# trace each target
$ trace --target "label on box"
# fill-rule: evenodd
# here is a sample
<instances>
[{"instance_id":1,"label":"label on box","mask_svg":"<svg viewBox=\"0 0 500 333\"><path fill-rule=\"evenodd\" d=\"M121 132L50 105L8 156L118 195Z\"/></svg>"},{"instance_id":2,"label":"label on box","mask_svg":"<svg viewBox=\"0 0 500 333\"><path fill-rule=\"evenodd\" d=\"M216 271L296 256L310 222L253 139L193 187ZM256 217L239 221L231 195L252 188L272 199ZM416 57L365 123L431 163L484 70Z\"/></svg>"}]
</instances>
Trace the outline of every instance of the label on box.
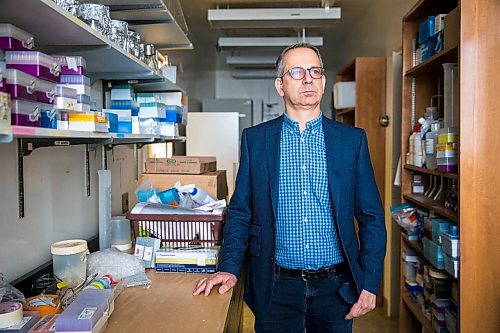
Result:
<instances>
[{"instance_id":1,"label":"label on box","mask_svg":"<svg viewBox=\"0 0 500 333\"><path fill-rule=\"evenodd\" d=\"M79 320L87 320L91 318L97 310L97 307L88 307L84 308L78 317Z\"/></svg>"},{"instance_id":2,"label":"label on box","mask_svg":"<svg viewBox=\"0 0 500 333\"><path fill-rule=\"evenodd\" d=\"M144 247L145 246L141 245L136 244L135 255L137 257L142 259L143 257L144 251Z\"/></svg>"},{"instance_id":3,"label":"label on box","mask_svg":"<svg viewBox=\"0 0 500 333\"><path fill-rule=\"evenodd\" d=\"M143 260L148 261L150 261L152 259L153 253L153 248L151 247L146 247L148 246L144 247L144 251Z\"/></svg>"}]
</instances>

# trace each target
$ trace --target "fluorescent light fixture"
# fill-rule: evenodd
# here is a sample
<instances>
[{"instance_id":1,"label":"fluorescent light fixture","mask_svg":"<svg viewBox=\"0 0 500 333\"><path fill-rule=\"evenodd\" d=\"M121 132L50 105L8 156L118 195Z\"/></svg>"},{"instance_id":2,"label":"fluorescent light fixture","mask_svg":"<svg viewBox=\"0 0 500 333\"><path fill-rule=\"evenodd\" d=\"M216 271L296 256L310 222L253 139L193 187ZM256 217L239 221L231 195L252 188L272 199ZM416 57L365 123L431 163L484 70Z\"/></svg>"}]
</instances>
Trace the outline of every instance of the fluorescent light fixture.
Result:
<instances>
[{"instance_id":1,"label":"fluorescent light fixture","mask_svg":"<svg viewBox=\"0 0 500 333\"><path fill-rule=\"evenodd\" d=\"M323 46L323 37L307 37L304 39L301 37L219 37L218 42L218 47L223 48L234 48L257 47L277 47L281 48L289 46L294 44L300 42L304 41L315 46Z\"/></svg>"},{"instance_id":2,"label":"fluorescent light fixture","mask_svg":"<svg viewBox=\"0 0 500 333\"><path fill-rule=\"evenodd\" d=\"M233 78L242 79L268 79L272 78L272 79L276 78L276 71L274 70L264 70L266 69L258 70L250 70L243 69L239 70L235 70L231 71L231 74Z\"/></svg>"},{"instance_id":3,"label":"fluorescent light fixture","mask_svg":"<svg viewBox=\"0 0 500 333\"><path fill-rule=\"evenodd\" d=\"M275 68L277 56L227 56L226 61L227 65L238 67L243 67L264 68Z\"/></svg>"},{"instance_id":4,"label":"fluorescent light fixture","mask_svg":"<svg viewBox=\"0 0 500 333\"><path fill-rule=\"evenodd\" d=\"M341 15L341 9L337 7L333 8L326 7L324 8L264 8L242 9L208 9L208 19L213 28L275 28L279 27L284 28L296 27L300 28L305 27L322 27L332 24L332 20L340 19Z\"/></svg>"}]
</instances>

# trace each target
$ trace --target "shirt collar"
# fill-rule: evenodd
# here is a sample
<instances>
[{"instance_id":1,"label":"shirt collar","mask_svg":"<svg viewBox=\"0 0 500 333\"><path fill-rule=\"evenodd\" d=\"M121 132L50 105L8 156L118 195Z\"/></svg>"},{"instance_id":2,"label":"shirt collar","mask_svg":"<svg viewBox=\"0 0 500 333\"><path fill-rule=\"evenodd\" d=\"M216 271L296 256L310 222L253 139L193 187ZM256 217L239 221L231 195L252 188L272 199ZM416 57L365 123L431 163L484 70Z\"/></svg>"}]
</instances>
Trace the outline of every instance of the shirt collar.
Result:
<instances>
[{"instance_id":1,"label":"shirt collar","mask_svg":"<svg viewBox=\"0 0 500 333\"><path fill-rule=\"evenodd\" d=\"M285 113L284 114L284 119L283 124L284 128L289 129L287 130L294 131L294 130L298 131L300 130L299 123L293 120ZM321 128L322 124L322 112L320 112L320 115L316 118L307 122L306 123L306 131L313 130L317 130Z\"/></svg>"}]
</instances>

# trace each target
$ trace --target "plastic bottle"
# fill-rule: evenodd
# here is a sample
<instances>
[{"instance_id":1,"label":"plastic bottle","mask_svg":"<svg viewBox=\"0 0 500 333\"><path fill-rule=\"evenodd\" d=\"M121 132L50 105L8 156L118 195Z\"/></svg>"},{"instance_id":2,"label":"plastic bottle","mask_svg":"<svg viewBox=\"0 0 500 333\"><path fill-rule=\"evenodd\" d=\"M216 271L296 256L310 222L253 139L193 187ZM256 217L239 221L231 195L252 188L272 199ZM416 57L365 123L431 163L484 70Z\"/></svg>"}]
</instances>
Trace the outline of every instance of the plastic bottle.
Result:
<instances>
[{"instance_id":1,"label":"plastic bottle","mask_svg":"<svg viewBox=\"0 0 500 333\"><path fill-rule=\"evenodd\" d=\"M203 189L199 187L194 187L190 192L192 200L196 203L200 205L205 205L216 200L206 193Z\"/></svg>"},{"instance_id":2,"label":"plastic bottle","mask_svg":"<svg viewBox=\"0 0 500 333\"><path fill-rule=\"evenodd\" d=\"M414 128L418 130L414 133L413 140L413 147L414 151L413 164L418 167L422 167L423 165L422 141L422 139L420 130L420 126L417 126Z\"/></svg>"},{"instance_id":3,"label":"plastic bottle","mask_svg":"<svg viewBox=\"0 0 500 333\"><path fill-rule=\"evenodd\" d=\"M437 122L431 124L431 131L426 134L425 139L425 144L426 164L426 168L433 170L437 168L436 146L438 138L439 128L440 130L440 124Z\"/></svg>"}]
</instances>

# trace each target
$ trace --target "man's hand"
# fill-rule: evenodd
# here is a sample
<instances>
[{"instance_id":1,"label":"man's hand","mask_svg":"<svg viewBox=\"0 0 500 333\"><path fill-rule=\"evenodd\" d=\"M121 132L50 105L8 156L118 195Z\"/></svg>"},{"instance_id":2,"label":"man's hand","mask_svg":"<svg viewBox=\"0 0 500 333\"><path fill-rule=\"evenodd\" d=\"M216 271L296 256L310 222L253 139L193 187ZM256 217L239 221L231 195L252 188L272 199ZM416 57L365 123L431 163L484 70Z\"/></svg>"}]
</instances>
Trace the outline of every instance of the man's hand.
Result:
<instances>
[{"instance_id":1,"label":"man's hand","mask_svg":"<svg viewBox=\"0 0 500 333\"><path fill-rule=\"evenodd\" d=\"M371 311L375 308L376 304L376 295L365 290L362 290L358 302L353 305L350 311L345 318L346 320L350 320L356 317L359 317Z\"/></svg>"},{"instance_id":2,"label":"man's hand","mask_svg":"<svg viewBox=\"0 0 500 333\"><path fill-rule=\"evenodd\" d=\"M208 296L215 285L222 284L219 288L219 293L223 294L228 291L236 285L237 281L236 276L230 273L224 272L218 272L200 280L197 284L193 292L194 296L201 294L204 290L204 295Z\"/></svg>"}]
</instances>

